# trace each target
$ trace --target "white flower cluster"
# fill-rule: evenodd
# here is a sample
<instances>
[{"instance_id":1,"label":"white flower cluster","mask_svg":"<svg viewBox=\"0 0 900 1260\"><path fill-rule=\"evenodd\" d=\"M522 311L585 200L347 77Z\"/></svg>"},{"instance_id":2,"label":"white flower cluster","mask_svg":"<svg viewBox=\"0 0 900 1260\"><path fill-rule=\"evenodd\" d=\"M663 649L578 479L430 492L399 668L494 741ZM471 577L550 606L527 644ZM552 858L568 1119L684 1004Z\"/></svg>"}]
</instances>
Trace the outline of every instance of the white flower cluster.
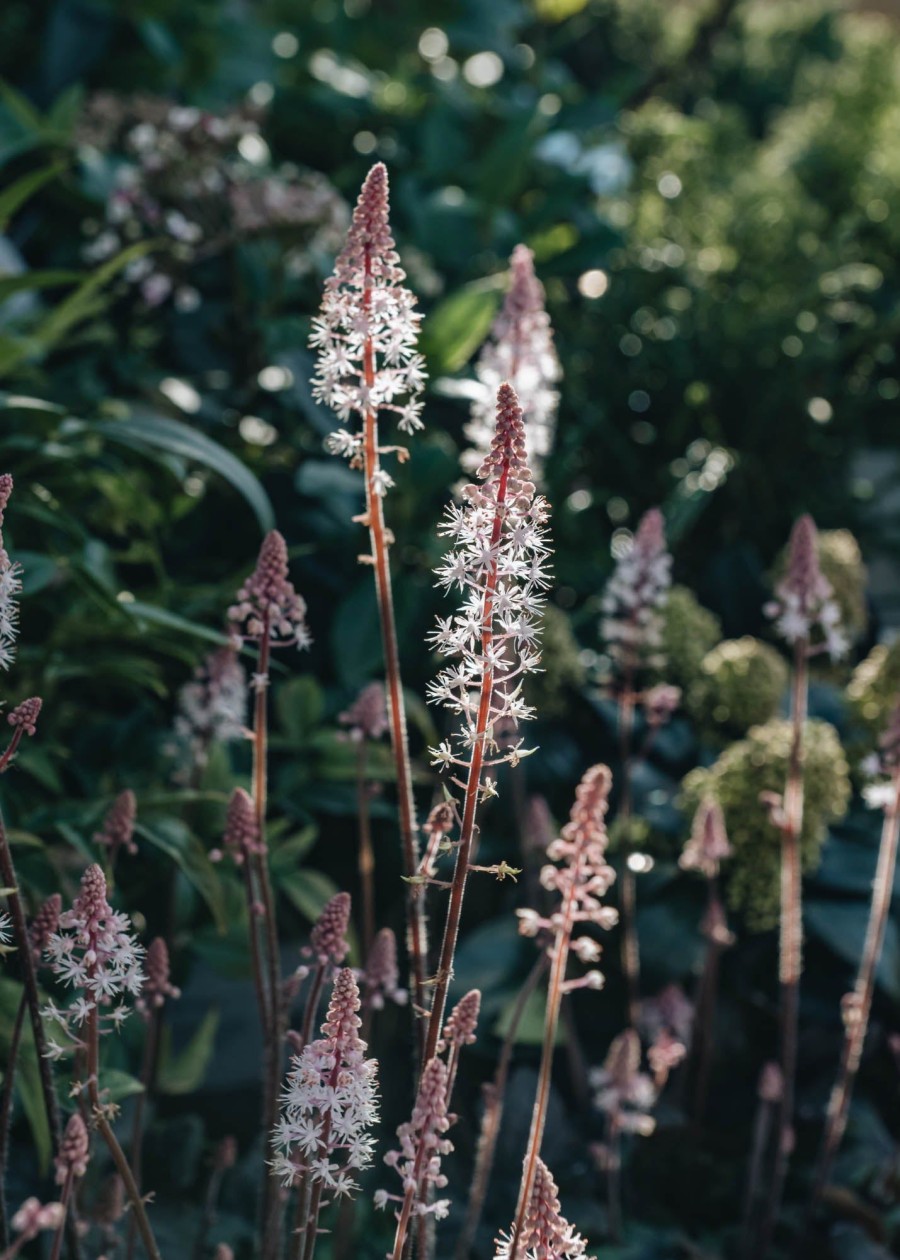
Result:
<instances>
[{"instance_id":1,"label":"white flower cluster","mask_svg":"<svg viewBox=\"0 0 900 1260\"><path fill-rule=\"evenodd\" d=\"M497 390L507 380L516 391L523 414L530 465L538 476L552 446L560 394L555 386L561 377L561 369L554 345L551 324L544 306L544 290L534 271L532 250L518 244L510 258L510 284L505 300L476 363L477 390L472 401L471 418L463 431L473 446L463 453L461 461L466 472L475 471L490 448L494 430L494 409Z\"/></svg>"},{"instance_id":2,"label":"white flower cluster","mask_svg":"<svg viewBox=\"0 0 900 1260\"><path fill-rule=\"evenodd\" d=\"M74 1042L79 1041L75 1029L81 1027L95 1011L114 1026L119 1026L131 1011L123 1002L113 1005L116 998L140 995L145 980L142 963L145 952L132 933L130 917L112 909L108 902L105 876L99 865L91 865L83 875L80 893L70 910L59 916L59 930L49 937L45 952L52 971L77 992L74 999L64 1010L49 1002L43 1014L57 1022ZM50 1041L47 1046L50 1057L59 1058L69 1047Z\"/></svg>"},{"instance_id":3,"label":"white flower cluster","mask_svg":"<svg viewBox=\"0 0 900 1260\"><path fill-rule=\"evenodd\" d=\"M351 1174L370 1166L377 1139L367 1132L378 1120L377 1062L365 1057L366 1044L357 1037L359 997L355 976L346 968L336 978L323 1038L310 1042L294 1059L282 1098L283 1108L272 1138L276 1153L273 1166L286 1185L293 1185L303 1173L335 1195L351 1194L358 1188Z\"/></svg>"},{"instance_id":4,"label":"white flower cluster","mask_svg":"<svg viewBox=\"0 0 900 1260\"><path fill-rule=\"evenodd\" d=\"M203 768L207 764L210 748L214 743L234 741L243 738L246 723L248 699L246 673L233 648L221 648L208 655L195 671L193 679L182 687L178 696L178 711L173 723L176 750L183 749L187 755L182 758L177 774L185 779L193 768Z\"/></svg>"},{"instance_id":5,"label":"white flower cluster","mask_svg":"<svg viewBox=\"0 0 900 1260\"><path fill-rule=\"evenodd\" d=\"M21 566L11 561L3 544L2 531L4 512L13 488L13 478L8 474L2 474L0 478L0 669L8 670L13 662L15 655L15 643L18 632L18 608L17 597L21 592Z\"/></svg>"},{"instance_id":6,"label":"white flower cluster","mask_svg":"<svg viewBox=\"0 0 900 1260\"><path fill-rule=\"evenodd\" d=\"M775 590L776 599L766 605L765 612L775 619L775 629L786 642L793 645L804 641L808 643L817 634L821 640L821 647L812 650L825 650L833 660L841 659L849 650L849 639L841 623L841 612L830 583L821 571L818 553L818 536L815 523L808 514L796 520L789 543L787 572Z\"/></svg>"},{"instance_id":7,"label":"white flower cluster","mask_svg":"<svg viewBox=\"0 0 900 1260\"><path fill-rule=\"evenodd\" d=\"M522 1237L518 1247L513 1247L514 1229L507 1235L502 1234L496 1241L495 1260L508 1260L515 1253L519 1260L578 1260L585 1256L586 1242L561 1214L557 1185L545 1163L538 1158L533 1186L522 1230Z\"/></svg>"},{"instance_id":8,"label":"white flower cluster","mask_svg":"<svg viewBox=\"0 0 900 1260\"><path fill-rule=\"evenodd\" d=\"M526 461L521 410L512 387L503 384L497 394L497 418L492 449L478 473L484 484L464 487L462 504L450 504L438 531L456 544L436 571L439 586L464 592L463 605L455 615L440 619L428 640L442 655L459 659L441 671L428 688L428 698L462 717L462 729L455 742L446 741L431 752L433 765L467 767L477 741L484 740L486 754L497 749L493 728L500 722L516 724L535 715L522 696L523 676L540 668L538 624L545 600L543 593L549 583L547 559L550 552L544 527L549 509L544 497L536 496ZM485 756L485 766L516 759L522 754L518 745L496 757ZM483 681L490 678L490 706L485 723L479 711Z\"/></svg>"},{"instance_id":9,"label":"white flower cluster","mask_svg":"<svg viewBox=\"0 0 900 1260\"><path fill-rule=\"evenodd\" d=\"M633 1029L627 1029L612 1041L603 1067L591 1071L591 1083L596 1090L595 1101L597 1107L609 1117L617 1129L646 1136L653 1132L656 1121L648 1114L656 1102L657 1091L650 1076L640 1070L641 1048L639 1036Z\"/></svg>"},{"instance_id":10,"label":"white flower cluster","mask_svg":"<svg viewBox=\"0 0 900 1260\"><path fill-rule=\"evenodd\" d=\"M662 653L663 613L670 589L672 558L666 547L663 518L658 509L652 509L644 515L629 547L619 559L603 594L601 632L606 648L620 675L628 675L641 668L660 668L666 663Z\"/></svg>"},{"instance_id":11,"label":"white flower cluster","mask_svg":"<svg viewBox=\"0 0 900 1260\"><path fill-rule=\"evenodd\" d=\"M313 387L314 396L336 412L341 421L386 411L395 413L399 429L408 434L422 428L422 392L425 380L424 361L416 349L421 316L414 311L415 297L403 284L404 278L388 223L388 182L385 167L379 163L370 170L360 194L345 245L326 284L320 315L314 320L310 343L318 352ZM362 456L362 437L341 427L326 441L328 449L359 466ZM375 492L382 494L394 483L383 473Z\"/></svg>"}]
</instances>

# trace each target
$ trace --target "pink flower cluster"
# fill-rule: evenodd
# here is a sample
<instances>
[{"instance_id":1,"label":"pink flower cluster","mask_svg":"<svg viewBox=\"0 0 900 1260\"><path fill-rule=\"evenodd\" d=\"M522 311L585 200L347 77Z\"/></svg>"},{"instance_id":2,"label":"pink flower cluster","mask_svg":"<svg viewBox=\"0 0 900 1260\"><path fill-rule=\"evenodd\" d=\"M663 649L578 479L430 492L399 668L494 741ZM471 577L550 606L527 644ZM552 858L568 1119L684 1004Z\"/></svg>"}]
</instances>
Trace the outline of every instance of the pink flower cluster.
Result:
<instances>
[{"instance_id":1,"label":"pink flower cluster","mask_svg":"<svg viewBox=\"0 0 900 1260\"><path fill-rule=\"evenodd\" d=\"M719 873L721 862L731 856L731 847L728 838L721 806L713 798L702 800L695 815L690 836L679 859L679 866L685 870L696 870L709 879L715 878Z\"/></svg>"},{"instance_id":2,"label":"pink flower cluster","mask_svg":"<svg viewBox=\"0 0 900 1260\"><path fill-rule=\"evenodd\" d=\"M366 1006L374 1010L382 1010L388 1000L398 1005L405 1005L408 999L408 992L400 986L396 936L391 928L384 927L375 935L366 962L366 966L362 976L364 999Z\"/></svg>"},{"instance_id":3,"label":"pink flower cluster","mask_svg":"<svg viewBox=\"0 0 900 1260\"><path fill-rule=\"evenodd\" d=\"M371 1164L376 1139L367 1132L378 1120L377 1061L365 1058L366 1044L358 1037L360 999L354 972L344 968L336 977L322 1038L309 1043L292 1062L282 1099L282 1112L272 1139L276 1154L273 1165L286 1185L293 1185L301 1172L336 1195L350 1194L358 1188L351 1175Z\"/></svg>"},{"instance_id":4,"label":"pink flower cluster","mask_svg":"<svg viewBox=\"0 0 900 1260\"><path fill-rule=\"evenodd\" d=\"M775 630L791 645L810 640L816 635L821 639L822 647L834 660L843 657L849 649L849 641L840 623L841 615L831 584L821 571L818 554L818 535L812 516L804 515L795 522L789 542L787 572L775 589L776 598L766 606L766 613L775 619Z\"/></svg>"},{"instance_id":5,"label":"pink flower cluster","mask_svg":"<svg viewBox=\"0 0 900 1260\"><path fill-rule=\"evenodd\" d=\"M642 668L660 668L665 662L662 650L663 612L670 590L672 558L667 550L662 513L657 509L651 509L644 515L630 544L620 557L606 587L602 602L601 636L619 674L627 676Z\"/></svg>"},{"instance_id":6,"label":"pink flower cluster","mask_svg":"<svg viewBox=\"0 0 900 1260\"><path fill-rule=\"evenodd\" d=\"M414 311L415 297L406 287L389 224L388 181L386 168L380 163L371 168L360 193L346 242L325 289L320 315L314 321L310 343L318 352L313 388L314 396L336 412L342 421L386 410L395 414L400 432L411 433L422 428L422 392L425 380L424 361L416 349L421 316ZM358 464L361 454L361 436L341 428L328 440L328 448ZM381 494L393 483L386 473L382 475Z\"/></svg>"},{"instance_id":7,"label":"pink flower cluster","mask_svg":"<svg viewBox=\"0 0 900 1260\"><path fill-rule=\"evenodd\" d=\"M297 593L288 576L288 556L285 540L279 532L273 530L266 535L261 546L255 570L238 591L236 603L227 611L236 636L251 640L267 639L272 646L296 646L301 649L309 647L312 641L307 627L305 602Z\"/></svg>"},{"instance_id":8,"label":"pink flower cluster","mask_svg":"<svg viewBox=\"0 0 900 1260\"><path fill-rule=\"evenodd\" d=\"M133 791L126 789L116 797L112 805L105 816L101 830L93 835L94 843L107 850L113 863L120 849L124 849L131 857L138 853L138 847L133 837L136 815L136 800Z\"/></svg>"},{"instance_id":9,"label":"pink flower cluster","mask_svg":"<svg viewBox=\"0 0 900 1260\"><path fill-rule=\"evenodd\" d=\"M479 691L483 677L490 671L493 685L486 734L486 754L496 750L494 727L501 723L518 723L535 715L522 696L523 676L540 668L537 619L543 610L549 550L544 527L549 507L542 496L536 496L526 458L522 413L513 389L504 383L498 392L495 432L491 448L477 473L483 484L464 487L461 504L451 504L438 531L455 545L436 571L439 586L464 592L464 604L456 614L441 619L428 639L442 655L459 659L441 671L428 688L428 698L462 717L463 728L454 745L448 740L432 751L432 764L466 766L479 735ZM517 760L521 752L518 744L495 757L485 756L485 766Z\"/></svg>"},{"instance_id":10,"label":"pink flower cluster","mask_svg":"<svg viewBox=\"0 0 900 1260\"><path fill-rule=\"evenodd\" d=\"M338 722L347 729L346 737L350 742L359 743L365 740L378 740L388 731L389 727L386 704L385 688L381 682L373 682L364 687L350 707L338 715Z\"/></svg>"},{"instance_id":11,"label":"pink flower cluster","mask_svg":"<svg viewBox=\"0 0 900 1260\"><path fill-rule=\"evenodd\" d=\"M462 463L468 473L477 469L490 447L494 429L494 405L498 386L507 381L515 390L522 409L531 467L538 473L552 446L560 394L555 387L561 376L560 363L554 347L552 329L544 304L544 288L535 275L532 251L523 245L517 245L510 259L510 284L506 297L476 364L478 387L465 434L473 446L463 454Z\"/></svg>"},{"instance_id":12,"label":"pink flower cluster","mask_svg":"<svg viewBox=\"0 0 900 1260\"><path fill-rule=\"evenodd\" d=\"M515 1253L519 1260L577 1260L585 1255L586 1242L561 1214L557 1186L546 1164L538 1157L533 1185L522 1230L522 1237ZM508 1260L513 1253L513 1231L508 1235L503 1235L497 1240L494 1260Z\"/></svg>"},{"instance_id":13,"label":"pink flower cluster","mask_svg":"<svg viewBox=\"0 0 900 1260\"><path fill-rule=\"evenodd\" d=\"M210 746L217 742L223 743L243 738L247 709L247 684L245 672L233 648L224 647L208 655L195 671L193 679L181 688L178 698L178 711L174 723L175 742L186 746L188 771L178 775L184 779L191 768L201 769L207 764Z\"/></svg>"},{"instance_id":14,"label":"pink flower cluster","mask_svg":"<svg viewBox=\"0 0 900 1260\"><path fill-rule=\"evenodd\" d=\"M634 1029L627 1029L613 1040L602 1067L591 1072L591 1082L596 1091L595 1102L599 1109L605 1113L617 1130L631 1132L646 1136L653 1132L656 1123L648 1113L656 1101L657 1090L650 1076L641 1071L641 1047L639 1035Z\"/></svg>"},{"instance_id":15,"label":"pink flower cluster","mask_svg":"<svg viewBox=\"0 0 900 1260\"><path fill-rule=\"evenodd\" d=\"M8 670L15 658L15 643L18 632L18 607L17 598L21 591L21 566L11 561L3 542L2 529L5 511L13 489L13 477L9 474L1 474L0 479L0 669Z\"/></svg>"},{"instance_id":16,"label":"pink flower cluster","mask_svg":"<svg viewBox=\"0 0 900 1260\"><path fill-rule=\"evenodd\" d=\"M453 1145L444 1135L452 1122L448 1114L448 1070L442 1059L436 1057L429 1060L423 1069L411 1120L396 1129L401 1149L389 1151L384 1158L387 1165L396 1169L402 1180L404 1195L398 1196L379 1189L375 1196L376 1207L384 1208L389 1201L402 1202L405 1196L414 1195L412 1210L414 1215L433 1214L437 1220L447 1216L450 1202L447 1198L429 1201L431 1189L443 1189L447 1184L447 1178L441 1171L441 1158L453 1151Z\"/></svg>"}]
</instances>

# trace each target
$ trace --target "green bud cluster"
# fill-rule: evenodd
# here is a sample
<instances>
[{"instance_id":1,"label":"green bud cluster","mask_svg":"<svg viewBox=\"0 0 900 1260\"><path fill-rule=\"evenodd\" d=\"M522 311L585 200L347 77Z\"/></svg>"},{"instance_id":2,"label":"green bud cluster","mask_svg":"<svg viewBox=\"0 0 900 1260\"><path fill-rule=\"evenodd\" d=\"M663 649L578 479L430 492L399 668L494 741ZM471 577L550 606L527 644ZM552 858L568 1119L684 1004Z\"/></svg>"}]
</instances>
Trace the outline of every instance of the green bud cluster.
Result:
<instances>
[{"instance_id":1,"label":"green bud cluster","mask_svg":"<svg viewBox=\"0 0 900 1260\"><path fill-rule=\"evenodd\" d=\"M702 658L698 677L688 688L685 695L685 708L703 732L719 737L742 734L752 727L766 722L777 714L788 680L788 668L780 654L772 647L749 635L739 639L722 641Z\"/></svg>"},{"instance_id":2,"label":"green bud cluster","mask_svg":"<svg viewBox=\"0 0 900 1260\"><path fill-rule=\"evenodd\" d=\"M900 638L890 645L880 644L874 647L867 657L856 666L846 690L846 696L852 716L868 737L864 751L870 751L875 747L878 737L886 725L900 688Z\"/></svg>"},{"instance_id":3,"label":"green bud cluster","mask_svg":"<svg viewBox=\"0 0 900 1260\"><path fill-rule=\"evenodd\" d=\"M769 805L761 797L762 793L784 794L791 743L791 722L776 718L751 729L745 738L728 747L711 767L692 770L683 781L683 806L687 817L691 817L704 797L711 796L721 806L733 855L723 868L729 905L740 914L751 931L763 931L776 926L779 919L781 832L771 817ZM804 816L799 844L804 872L817 868L828 824L844 815L851 795L847 760L834 727L818 719L806 723L804 737Z\"/></svg>"}]
</instances>

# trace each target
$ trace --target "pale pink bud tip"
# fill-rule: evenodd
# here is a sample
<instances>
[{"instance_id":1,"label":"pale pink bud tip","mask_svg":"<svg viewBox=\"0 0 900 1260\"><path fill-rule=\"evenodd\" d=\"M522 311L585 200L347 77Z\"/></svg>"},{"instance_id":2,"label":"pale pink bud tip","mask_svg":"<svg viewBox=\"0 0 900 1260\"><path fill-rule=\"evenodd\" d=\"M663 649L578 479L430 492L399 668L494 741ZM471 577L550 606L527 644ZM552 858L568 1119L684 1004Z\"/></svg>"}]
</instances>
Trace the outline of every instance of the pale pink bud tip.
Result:
<instances>
[{"instance_id":1,"label":"pale pink bud tip","mask_svg":"<svg viewBox=\"0 0 900 1260\"><path fill-rule=\"evenodd\" d=\"M64 1218L65 1212L61 1203L55 1202L44 1205L35 1197L30 1197L24 1201L11 1220L11 1226L20 1236L14 1247L14 1254L18 1249L18 1245L37 1236L43 1230L58 1229Z\"/></svg>"},{"instance_id":2,"label":"pale pink bud tip","mask_svg":"<svg viewBox=\"0 0 900 1260\"><path fill-rule=\"evenodd\" d=\"M10 726L22 729L25 735L34 736L36 731L36 725L42 706L42 699L38 697L31 697L24 700L9 713L7 720Z\"/></svg>"},{"instance_id":3,"label":"pale pink bud tip","mask_svg":"<svg viewBox=\"0 0 900 1260\"><path fill-rule=\"evenodd\" d=\"M11 474L5 473L0 475L0 519L7 505L13 490L13 478Z\"/></svg>"},{"instance_id":4,"label":"pale pink bud tip","mask_svg":"<svg viewBox=\"0 0 900 1260\"><path fill-rule=\"evenodd\" d=\"M170 962L167 944L161 936L153 940L148 948L145 960L145 978L138 1006L145 1013L161 1007L167 998L176 999L180 996L180 990L170 982Z\"/></svg>"},{"instance_id":5,"label":"pale pink bud tip","mask_svg":"<svg viewBox=\"0 0 900 1260\"><path fill-rule=\"evenodd\" d=\"M101 830L94 835L94 842L110 851L113 856L123 847L131 856L135 855L138 851L133 835L136 818L136 797L130 789L125 789L115 800L107 813Z\"/></svg>"},{"instance_id":6,"label":"pale pink bud tip","mask_svg":"<svg viewBox=\"0 0 900 1260\"><path fill-rule=\"evenodd\" d=\"M45 949L50 938L58 930L59 918L62 908L62 900L60 894L52 894L42 904L35 915L29 928L29 939L35 958L39 959Z\"/></svg>"},{"instance_id":7,"label":"pale pink bud tip","mask_svg":"<svg viewBox=\"0 0 900 1260\"><path fill-rule=\"evenodd\" d=\"M364 979L367 1000L373 1007L380 1009L388 998L399 1004L405 1003L407 996L406 991L400 988L396 937L391 928L383 928L375 936L368 954Z\"/></svg>"},{"instance_id":8,"label":"pale pink bud tip","mask_svg":"<svg viewBox=\"0 0 900 1260\"><path fill-rule=\"evenodd\" d=\"M259 639L266 636L272 644L294 644L302 648L308 647L311 641L306 624L306 603L297 593L288 576L288 553L284 537L274 529L266 535L261 545L255 570L239 590L236 603L229 610L229 616L249 639Z\"/></svg>"},{"instance_id":9,"label":"pale pink bud tip","mask_svg":"<svg viewBox=\"0 0 900 1260\"><path fill-rule=\"evenodd\" d=\"M74 910L90 925L95 921L106 915L108 911L106 878L102 869L98 864L91 864L83 874L80 887L80 897L76 900Z\"/></svg>"},{"instance_id":10,"label":"pale pink bud tip","mask_svg":"<svg viewBox=\"0 0 900 1260\"><path fill-rule=\"evenodd\" d=\"M373 232L387 221L389 190L388 172L385 165L379 162L372 167L364 180L353 215L353 225Z\"/></svg>"},{"instance_id":11,"label":"pale pink bud tip","mask_svg":"<svg viewBox=\"0 0 900 1260\"><path fill-rule=\"evenodd\" d=\"M490 449L477 473L482 480L507 472L509 496L514 497L519 493L529 496L533 494L532 475L528 467L523 417L516 393L509 383L503 382L497 392L497 407L494 437Z\"/></svg>"},{"instance_id":12,"label":"pale pink bud tip","mask_svg":"<svg viewBox=\"0 0 900 1260\"><path fill-rule=\"evenodd\" d=\"M443 1029L439 1047L442 1051L453 1044L457 1047L474 1043L476 1039L475 1032L479 1015L482 995L480 990L475 989L466 994L456 1005L446 1021Z\"/></svg>"},{"instance_id":13,"label":"pale pink bud tip","mask_svg":"<svg viewBox=\"0 0 900 1260\"><path fill-rule=\"evenodd\" d=\"M585 1255L586 1242L561 1214L558 1188L549 1170L542 1160L538 1159L522 1229L522 1237L516 1253L524 1260L528 1257L539 1257L549 1260L578 1260ZM498 1240L495 1260L507 1260L513 1251L513 1229L509 1237Z\"/></svg>"},{"instance_id":14,"label":"pale pink bud tip","mask_svg":"<svg viewBox=\"0 0 900 1260\"><path fill-rule=\"evenodd\" d=\"M658 552L664 549L666 544L664 518L660 508L651 508L645 513L640 522L635 537L635 546L645 552L650 553Z\"/></svg>"},{"instance_id":15,"label":"pale pink bud tip","mask_svg":"<svg viewBox=\"0 0 900 1260\"><path fill-rule=\"evenodd\" d=\"M351 897L345 892L340 892L331 898L322 911L311 932L310 943L312 951L322 964L331 964L336 965L342 962L349 950L349 945L346 939L351 909Z\"/></svg>"},{"instance_id":16,"label":"pale pink bud tip","mask_svg":"<svg viewBox=\"0 0 900 1260\"><path fill-rule=\"evenodd\" d=\"M679 859L679 865L685 870L697 870L708 878L714 878L718 875L721 862L731 856L731 849L726 830L724 817L721 807L714 799L709 798L701 801L694 818L691 834Z\"/></svg>"},{"instance_id":17,"label":"pale pink bud tip","mask_svg":"<svg viewBox=\"0 0 900 1260\"><path fill-rule=\"evenodd\" d=\"M63 1186L71 1174L73 1178L83 1177L86 1171L89 1157L89 1138L87 1129L80 1113L76 1111L69 1117L55 1162L56 1172L56 1184Z\"/></svg>"},{"instance_id":18,"label":"pale pink bud tip","mask_svg":"<svg viewBox=\"0 0 900 1260\"><path fill-rule=\"evenodd\" d=\"M260 835L253 802L251 798L243 788L236 788L233 792L228 805L223 843L237 865L241 865L247 856L265 852L265 848L260 841Z\"/></svg>"},{"instance_id":19,"label":"pale pink bud tip","mask_svg":"<svg viewBox=\"0 0 900 1260\"><path fill-rule=\"evenodd\" d=\"M357 741L364 739L376 740L382 737L388 729L385 689L381 682L373 682L365 687L351 706L345 711L339 714L338 721L350 729L350 738Z\"/></svg>"}]
</instances>

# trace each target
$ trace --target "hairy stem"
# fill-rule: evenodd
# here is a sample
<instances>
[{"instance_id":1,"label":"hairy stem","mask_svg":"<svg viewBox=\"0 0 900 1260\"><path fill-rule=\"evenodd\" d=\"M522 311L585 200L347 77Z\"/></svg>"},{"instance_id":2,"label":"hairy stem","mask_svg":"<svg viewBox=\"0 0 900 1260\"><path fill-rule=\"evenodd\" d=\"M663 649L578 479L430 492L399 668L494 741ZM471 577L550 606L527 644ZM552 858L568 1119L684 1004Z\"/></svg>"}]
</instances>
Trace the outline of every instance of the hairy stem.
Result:
<instances>
[{"instance_id":1,"label":"hairy stem","mask_svg":"<svg viewBox=\"0 0 900 1260\"><path fill-rule=\"evenodd\" d=\"M375 934L375 924L376 918L374 876L374 853L372 839L369 789L366 780L367 748L364 737L360 742L357 757L357 805L359 848L358 855L358 865L362 904L362 940L364 956L368 956Z\"/></svg>"},{"instance_id":2,"label":"hairy stem","mask_svg":"<svg viewBox=\"0 0 900 1260\"><path fill-rule=\"evenodd\" d=\"M130 1148L131 1164L135 1182L140 1190L142 1177L143 1120L148 1096L152 1088L156 1065L160 1018L158 1010L151 1010L148 1023L140 1079L144 1087L142 1092L137 1095L134 1115ZM126 1260L132 1260L136 1239L136 1218L132 1216L129 1223L126 1253Z\"/></svg>"},{"instance_id":3,"label":"hairy stem","mask_svg":"<svg viewBox=\"0 0 900 1260\"><path fill-rule=\"evenodd\" d=\"M403 693L389 559L390 536L385 524L383 504L377 476L380 471L377 412L368 410L364 419L363 452L366 493L366 510L384 655L391 742L395 766L404 873L408 881L416 875L418 864L417 828L409 753L405 703ZM425 986L427 943L423 904L413 884L406 884L407 937L410 965L410 988L414 1011L423 1014L426 1010ZM375 354L372 339L367 336L364 347L364 374L366 387L371 390L375 384ZM368 312L371 302L372 270L370 252L367 246L365 257L365 289L363 295L363 309ZM418 1057L422 1060L424 1034L420 1019L415 1022Z\"/></svg>"},{"instance_id":4,"label":"hairy stem","mask_svg":"<svg viewBox=\"0 0 900 1260\"><path fill-rule=\"evenodd\" d=\"M60 1260L62 1245L68 1213L68 1209L73 1187L74 1173L70 1167L67 1172L60 1199L63 1210L63 1215L54 1237L51 1251L50 1260Z\"/></svg>"},{"instance_id":5,"label":"hairy stem","mask_svg":"<svg viewBox=\"0 0 900 1260\"><path fill-rule=\"evenodd\" d=\"M800 845L804 805L803 764L803 738L808 702L808 640L802 639L796 644L792 682L791 705L792 735L782 820L781 919L779 974L781 993L780 1011L781 1063L783 1082L773 1172L761 1229L759 1257L764 1260L770 1245L779 1214L794 1137L794 1102L797 1054L800 978L802 967L802 879Z\"/></svg>"},{"instance_id":6,"label":"hairy stem","mask_svg":"<svg viewBox=\"0 0 900 1260\"><path fill-rule=\"evenodd\" d=\"M701 1126L705 1115L714 1036L714 1027L718 988L719 966L723 945L711 935L708 939L703 970L698 988L696 1003L695 1026L696 1031L691 1046L691 1056L695 1063L693 1110L694 1124ZM717 882L714 878L709 878L708 883L709 924L714 925L719 917L716 913L719 902Z\"/></svg>"},{"instance_id":7,"label":"hairy stem","mask_svg":"<svg viewBox=\"0 0 900 1260\"><path fill-rule=\"evenodd\" d=\"M147 1255L150 1260L162 1260L160 1255L139 1189L128 1161L106 1117L106 1109L100 1098L98 1081L99 1065L99 1025L98 1012L95 1006L88 1018L86 1031L87 1047L87 1085L94 1123L106 1144L127 1193Z\"/></svg>"},{"instance_id":8,"label":"hairy stem","mask_svg":"<svg viewBox=\"0 0 900 1260\"><path fill-rule=\"evenodd\" d=\"M608 1225L610 1240L617 1245L621 1241L623 1216L622 1209L621 1174L622 1149L621 1130L616 1114L611 1114L609 1118L607 1150L608 1165L607 1170L607 1189Z\"/></svg>"},{"instance_id":9,"label":"hairy stem","mask_svg":"<svg viewBox=\"0 0 900 1260\"><path fill-rule=\"evenodd\" d=\"M629 863L632 851L630 832L632 771L632 741L634 725L635 707L632 672L629 667L618 703L618 729L620 745L621 779L621 794L618 816L624 826L624 837L621 879L621 902L622 918L621 957L627 997L627 1019L630 1026L635 1028L638 1018L640 994L640 959L636 917L636 886L635 875Z\"/></svg>"},{"instance_id":10,"label":"hairy stem","mask_svg":"<svg viewBox=\"0 0 900 1260\"><path fill-rule=\"evenodd\" d=\"M825 1186L845 1131L854 1084L860 1063L868 1026L875 986L875 974L882 951L893 891L900 826L900 770L895 770L892 785L893 795L884 817L870 912L864 946L853 994L853 1001L845 1021L845 1033L840 1069L829 1101L826 1123L814 1179L813 1200L817 1199Z\"/></svg>"},{"instance_id":11,"label":"hairy stem","mask_svg":"<svg viewBox=\"0 0 900 1260\"><path fill-rule=\"evenodd\" d=\"M480 1222L489 1185L502 1121L505 1093L517 1032L528 1002L549 965L547 955L542 951L519 991L502 1046L493 1081L485 1087L484 1109L466 1215L456 1248L455 1260L468 1260Z\"/></svg>"},{"instance_id":12,"label":"hairy stem","mask_svg":"<svg viewBox=\"0 0 900 1260\"><path fill-rule=\"evenodd\" d=\"M759 1097L754 1126L749 1167L743 1205L740 1253L741 1260L755 1260L754 1242L755 1236L755 1218L754 1213L760 1193L766 1152L777 1105L769 1098Z\"/></svg>"}]
</instances>

